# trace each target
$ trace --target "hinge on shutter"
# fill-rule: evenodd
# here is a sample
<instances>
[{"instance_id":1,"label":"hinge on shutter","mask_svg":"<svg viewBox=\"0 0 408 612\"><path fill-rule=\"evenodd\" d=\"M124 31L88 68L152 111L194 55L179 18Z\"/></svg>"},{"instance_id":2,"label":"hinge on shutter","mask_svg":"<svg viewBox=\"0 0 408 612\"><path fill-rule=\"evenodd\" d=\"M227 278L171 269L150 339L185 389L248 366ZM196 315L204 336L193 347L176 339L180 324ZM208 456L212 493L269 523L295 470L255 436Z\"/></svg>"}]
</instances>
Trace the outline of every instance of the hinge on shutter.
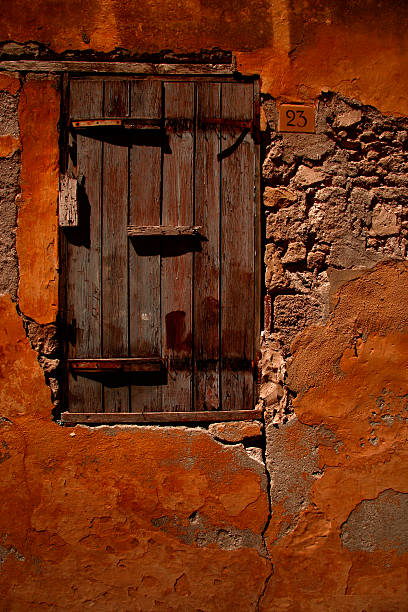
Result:
<instances>
[{"instance_id":1,"label":"hinge on shutter","mask_svg":"<svg viewBox=\"0 0 408 612\"><path fill-rule=\"evenodd\" d=\"M60 177L59 202L59 225L62 227L77 227L79 219L78 210L78 180L62 174Z\"/></svg>"}]
</instances>

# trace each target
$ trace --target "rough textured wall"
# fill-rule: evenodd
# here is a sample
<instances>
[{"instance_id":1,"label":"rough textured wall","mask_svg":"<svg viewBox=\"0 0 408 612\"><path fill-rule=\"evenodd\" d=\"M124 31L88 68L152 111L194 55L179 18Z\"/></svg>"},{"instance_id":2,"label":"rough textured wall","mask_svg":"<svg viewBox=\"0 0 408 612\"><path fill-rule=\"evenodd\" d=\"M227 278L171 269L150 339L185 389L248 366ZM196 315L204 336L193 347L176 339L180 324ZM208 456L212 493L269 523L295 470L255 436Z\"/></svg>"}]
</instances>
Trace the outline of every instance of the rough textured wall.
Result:
<instances>
[{"instance_id":1,"label":"rough textured wall","mask_svg":"<svg viewBox=\"0 0 408 612\"><path fill-rule=\"evenodd\" d=\"M290 413L292 408L291 397L286 397L283 387L285 371L282 360L290 355L292 341L301 330L313 324L326 322L338 300L337 289L381 261L393 259L403 260L407 257L408 155L408 120L384 117L375 109L328 92L322 94L318 102L316 134L279 134L274 131L276 124L276 107L272 101L264 102L264 111L269 123L265 136L265 158L263 169L265 186L263 199L266 219L265 274L267 317L264 339L264 386L261 392L261 406L273 408L278 419L282 418L282 407Z\"/></svg>"},{"instance_id":2,"label":"rough textured wall","mask_svg":"<svg viewBox=\"0 0 408 612\"><path fill-rule=\"evenodd\" d=\"M275 570L260 607L265 610L406 610L407 541L406 497L408 482L405 471L407 423L407 319L405 305L408 268L406 263L407 165L408 161L407 120L386 118L373 108L328 92L321 94L317 111L317 133L309 135L276 134L276 110L273 101L264 102L264 111L270 127L265 134L264 199L266 222L265 272L267 321L263 341L263 383L260 402L266 409L266 463L271 482L271 518L265 537Z\"/></svg>"},{"instance_id":3,"label":"rough textured wall","mask_svg":"<svg viewBox=\"0 0 408 612\"><path fill-rule=\"evenodd\" d=\"M59 53L66 56L76 49L108 53L120 46L135 54L169 49L188 52L217 45L238 52L238 66L245 72L261 72L263 99L263 158L266 318L263 339L261 404L265 409L265 423L214 424L206 427L61 427L51 417L58 400L57 263L57 225L59 79L49 75L0 73L0 495L0 609L10 612L44 609L174 611L397 612L408 610L407 449L407 212L407 120L380 113L407 114L404 33L407 11L403 2L314 2L282 0L245 4L239 3L149 3L149 11L130 3L104 0L85 3L8 3L0 29L2 58ZM276 98L314 99L317 105L317 133L303 136L276 134Z\"/></svg>"},{"instance_id":4,"label":"rough textured wall","mask_svg":"<svg viewBox=\"0 0 408 612\"><path fill-rule=\"evenodd\" d=\"M0 513L0 576L1 610L13 611L49 609L56 610L200 610L255 609L271 570L262 535L268 513L267 481L263 464L250 456L241 444L225 445L200 428L142 427L63 428L50 420L51 404L35 354L27 341L21 321L7 296L0 301L2 355L0 385L1 420L0 425L0 490L4 511ZM260 428L250 436L259 438Z\"/></svg>"}]
</instances>

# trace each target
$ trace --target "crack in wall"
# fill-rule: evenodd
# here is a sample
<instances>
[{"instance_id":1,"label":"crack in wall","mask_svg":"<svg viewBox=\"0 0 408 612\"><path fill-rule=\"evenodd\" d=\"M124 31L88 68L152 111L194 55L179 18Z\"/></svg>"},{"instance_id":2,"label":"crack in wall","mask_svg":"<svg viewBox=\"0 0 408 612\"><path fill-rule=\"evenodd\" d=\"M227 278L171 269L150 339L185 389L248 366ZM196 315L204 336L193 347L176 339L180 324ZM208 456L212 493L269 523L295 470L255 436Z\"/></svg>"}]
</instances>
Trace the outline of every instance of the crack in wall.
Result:
<instances>
[{"instance_id":1,"label":"crack in wall","mask_svg":"<svg viewBox=\"0 0 408 612\"><path fill-rule=\"evenodd\" d=\"M267 482L268 510L268 515L263 529L261 533L261 537L271 566L271 571L266 577L261 591L256 604L255 611L259 612L261 604L266 592L269 583L274 573L274 566L270 556L266 539L266 535L272 518L272 499L271 495L272 485L272 480L267 459L267 447L266 426L265 419L262 432L262 442L261 446L262 452L262 456Z\"/></svg>"}]
</instances>

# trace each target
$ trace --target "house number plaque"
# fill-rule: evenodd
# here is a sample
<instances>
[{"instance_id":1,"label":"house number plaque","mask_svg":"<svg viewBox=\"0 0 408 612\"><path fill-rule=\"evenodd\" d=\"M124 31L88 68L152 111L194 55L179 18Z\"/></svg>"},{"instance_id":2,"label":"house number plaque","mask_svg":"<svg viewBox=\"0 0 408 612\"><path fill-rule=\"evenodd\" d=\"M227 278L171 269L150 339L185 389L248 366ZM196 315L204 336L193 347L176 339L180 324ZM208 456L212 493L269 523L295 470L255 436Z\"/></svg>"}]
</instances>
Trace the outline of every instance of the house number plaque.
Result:
<instances>
[{"instance_id":1,"label":"house number plaque","mask_svg":"<svg viewBox=\"0 0 408 612\"><path fill-rule=\"evenodd\" d=\"M283 132L294 132L311 133L315 132L315 111L314 106L309 105L291 104L282 104L279 108L279 124L278 131Z\"/></svg>"}]
</instances>

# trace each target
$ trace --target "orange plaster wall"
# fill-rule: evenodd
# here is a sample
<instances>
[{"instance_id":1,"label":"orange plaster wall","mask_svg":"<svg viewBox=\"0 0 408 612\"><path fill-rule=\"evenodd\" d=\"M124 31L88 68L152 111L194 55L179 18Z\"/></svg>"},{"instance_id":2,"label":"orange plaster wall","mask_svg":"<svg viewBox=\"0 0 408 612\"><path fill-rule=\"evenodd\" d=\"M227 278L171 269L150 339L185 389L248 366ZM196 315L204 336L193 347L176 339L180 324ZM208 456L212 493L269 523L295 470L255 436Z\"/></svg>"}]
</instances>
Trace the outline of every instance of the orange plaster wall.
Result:
<instances>
[{"instance_id":1,"label":"orange plaster wall","mask_svg":"<svg viewBox=\"0 0 408 612\"><path fill-rule=\"evenodd\" d=\"M408 272L404 263L378 266L340 289L339 301L327 326L309 328L296 339L289 385L299 393L295 403L296 425L280 432L286 452L299 465L310 450L305 441L310 432L317 432L318 464L312 475L300 468L298 477L307 483L308 496L299 515L284 506L296 485L290 483L269 512L266 479L262 469L241 447L222 445L201 430L157 428L62 428L51 420L50 393L13 303L5 296L0 297L0 495L6 510L0 513L0 590L3 608L15 612L40 609L71 610L213 611L324 612L399 612L407 609L408 554L379 548L371 552L347 549L341 541L341 526L364 499L374 499L387 488L407 494L405 397L408 340L406 313ZM261 73L263 91L282 99L314 99L322 87L328 87L390 113L407 114L407 77L402 68L408 59L404 37L407 9L404 2L350 1L262 0L250 3L202 1L133 3L114 0L59 2L4 1L0 40L41 41L56 51L91 48L107 52L120 45L135 53L165 49L187 51L218 46L234 51L240 71ZM57 309L57 240L58 140L59 96L56 79L43 76L25 81L19 107L21 140L0 142L0 156L7 156L21 146L22 166L17 241L20 277L19 306L24 314L43 324L55 320ZM0 89L16 93L21 84L16 77L0 75ZM394 420L390 426L373 412L381 400ZM270 561L259 547L264 526ZM241 544L225 545L225 533L241 538Z\"/></svg>"},{"instance_id":2,"label":"orange plaster wall","mask_svg":"<svg viewBox=\"0 0 408 612\"><path fill-rule=\"evenodd\" d=\"M92 49L107 52L118 46L137 53L165 50L189 52L217 46L234 52L237 56L239 70L260 73L263 81L263 91L281 99L313 100L326 87L375 106L385 113L407 114L408 75L405 69L408 59L408 52L404 34L408 24L408 8L404 0L312 0L258 0L247 3L242 0L197 0L138 2L123 0L62 1L58 3L42 0L30 3L25 0L5 0L0 28L0 40L35 41L50 45L54 51Z\"/></svg>"},{"instance_id":3,"label":"orange plaster wall","mask_svg":"<svg viewBox=\"0 0 408 612\"><path fill-rule=\"evenodd\" d=\"M21 194L18 213L17 245L20 278L18 295L20 308L24 314L40 323L47 323L55 320L58 307L58 289L57 268L58 262L57 213L58 195L59 155L57 126L60 114L60 94L57 78L52 77L45 79L29 79L24 85L20 96L19 113L22 152L21 156L22 168L20 178Z\"/></svg>"},{"instance_id":4,"label":"orange plaster wall","mask_svg":"<svg viewBox=\"0 0 408 612\"><path fill-rule=\"evenodd\" d=\"M408 461L406 400L408 392L407 365L408 343L406 303L408 296L408 265L404 263L380 264L356 280L349 282L339 291L337 304L327 326L309 328L298 336L293 346L294 356L289 371L289 384L298 394L294 403L296 417L299 425L282 434L294 454L298 453L300 466L304 450L304 432L314 428L318 450L318 464L314 479L311 483L309 502L297 517L284 510L284 504L272 506L272 519L266 535L269 549L275 570L262 602L261 610L297 611L334 610L382 612L407 610L408 548L397 553L398 542L406 537L406 517L401 516L405 525L399 533L397 528L391 541L374 543L372 551L351 550L342 544L341 527L363 500L375 500L383 492L390 489L403 494L408 494L408 475L405 467ZM277 537L276 523L284 519L289 527L282 537Z\"/></svg>"},{"instance_id":5,"label":"orange plaster wall","mask_svg":"<svg viewBox=\"0 0 408 612\"><path fill-rule=\"evenodd\" d=\"M216 442L206 432L184 428L63 428L50 420L51 405L41 369L26 338L21 320L9 298L3 296L0 300L0 342L2 349L0 375L0 494L4 511L0 512L0 596L2 609L13 611L38 610L46 606L56 610L84 610L95 606L99 611L124 610L225 610L230 609L246 611L254 608L270 570L270 563L259 546L268 511L266 479L260 464L249 458L243 447L229 447ZM245 545L220 546L216 540L231 531L244 539Z\"/></svg>"}]
</instances>

